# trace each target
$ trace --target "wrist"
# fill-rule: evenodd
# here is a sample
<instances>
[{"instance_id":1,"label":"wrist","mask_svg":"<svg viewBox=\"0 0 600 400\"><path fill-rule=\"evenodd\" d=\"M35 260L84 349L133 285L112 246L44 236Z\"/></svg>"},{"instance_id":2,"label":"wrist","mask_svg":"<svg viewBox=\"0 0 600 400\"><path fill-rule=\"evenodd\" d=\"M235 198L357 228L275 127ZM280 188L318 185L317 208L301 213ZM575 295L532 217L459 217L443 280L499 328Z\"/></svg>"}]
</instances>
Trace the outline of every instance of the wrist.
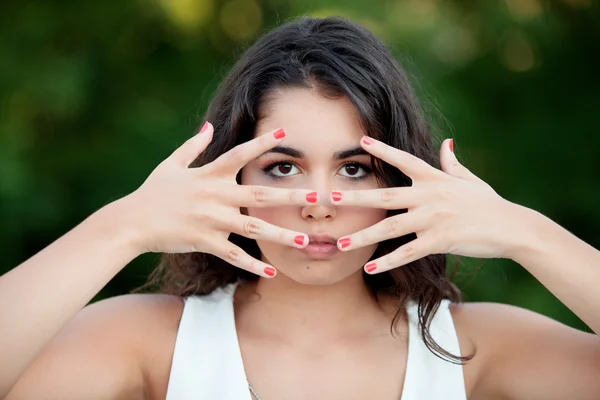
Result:
<instances>
[{"instance_id":1,"label":"wrist","mask_svg":"<svg viewBox=\"0 0 600 400\"><path fill-rule=\"evenodd\" d=\"M516 211L515 216L516 226L512 229L513 235L511 235L512 242L506 257L511 259L521 265L527 264L529 259L543 252L548 242L544 237L547 234L550 227L548 224L549 220L542 214L532 209L513 203Z\"/></svg>"},{"instance_id":2,"label":"wrist","mask_svg":"<svg viewBox=\"0 0 600 400\"><path fill-rule=\"evenodd\" d=\"M92 215L92 219L96 230L100 236L113 241L119 250L124 254L129 256L133 259L146 252L143 248L142 244L143 240L141 234L132 221L135 209L132 207L130 194L105 206Z\"/></svg>"}]
</instances>

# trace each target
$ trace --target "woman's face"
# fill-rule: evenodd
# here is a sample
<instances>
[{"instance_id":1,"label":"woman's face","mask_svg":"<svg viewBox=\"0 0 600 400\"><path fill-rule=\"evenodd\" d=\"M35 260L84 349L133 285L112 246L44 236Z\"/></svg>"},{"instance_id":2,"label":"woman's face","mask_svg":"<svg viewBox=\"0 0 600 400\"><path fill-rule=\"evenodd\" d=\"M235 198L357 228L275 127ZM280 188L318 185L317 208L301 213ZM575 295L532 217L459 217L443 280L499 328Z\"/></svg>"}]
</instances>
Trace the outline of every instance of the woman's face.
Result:
<instances>
[{"instance_id":1,"label":"woman's face","mask_svg":"<svg viewBox=\"0 0 600 400\"><path fill-rule=\"evenodd\" d=\"M346 98L328 99L309 89L287 89L281 91L268 103L266 117L258 122L256 131L258 136L282 127L286 133L286 139L281 143L281 147L287 147L293 155L267 151L242 169L242 184L316 190L320 200L314 205L304 207L288 206L269 208L248 208L248 214L275 225L312 235L327 234L337 239L368 227L385 218L387 212L381 209L342 207L333 206L329 197L330 191L371 189L379 187L375 177L370 168L370 156L362 151L355 153L346 151L360 149L359 141L364 134L352 103ZM276 267L279 274L284 274L291 279L304 284L323 285L335 283L360 270L373 254L378 245L373 245L347 252L336 250L331 254L307 251L266 241L258 240L258 245L262 253L262 259Z\"/></svg>"}]
</instances>

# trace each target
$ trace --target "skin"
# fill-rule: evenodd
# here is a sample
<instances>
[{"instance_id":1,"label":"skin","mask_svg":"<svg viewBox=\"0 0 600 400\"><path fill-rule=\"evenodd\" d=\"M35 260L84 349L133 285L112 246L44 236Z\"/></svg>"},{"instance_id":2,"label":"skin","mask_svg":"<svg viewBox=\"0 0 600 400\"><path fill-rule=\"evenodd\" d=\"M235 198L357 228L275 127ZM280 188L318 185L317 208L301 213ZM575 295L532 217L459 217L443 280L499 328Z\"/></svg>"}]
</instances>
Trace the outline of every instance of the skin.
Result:
<instances>
[{"instance_id":1,"label":"skin","mask_svg":"<svg viewBox=\"0 0 600 400\"><path fill-rule=\"evenodd\" d=\"M481 257L506 257L520 263L595 331L600 332L599 313L600 253L542 215L504 200L457 161L446 140L441 147L442 172L403 152L376 141L365 143L350 103L345 99L326 99L309 90L282 91L268 116L257 127L257 138L197 172L185 168L210 140L212 127L177 150L133 195L104 208L39 254L0 278L0 304L12 304L0 310L0 325L5 326L0 342L4 374L0 379L0 389L12 388L6 399L159 399L165 397L176 332L183 305L181 300L167 295L128 295L104 300L78 311L133 257L145 251L209 251L262 276L256 284L241 286L235 295L235 317L247 377L264 399L353 398L399 399L406 365L406 321L401 319L396 339L389 335L389 323L394 311L389 298L373 298L360 277L376 243L388 236L416 232L419 239L376 261L375 273L404 265L416 257L439 252ZM597 335L578 331L529 311L500 304L472 303L451 307L463 354L478 353L464 368L466 391L470 399L595 399L600 391L600 341ZM356 145L404 171L414 180L412 188L378 188L374 180L350 181L340 171L342 162L332 160L333 153ZM322 232L350 238L352 244L327 260L310 260L293 243L294 236ZM277 155L263 153L282 144L306 152L305 160L285 159L299 165L290 178L270 182L261 169ZM228 230L256 237L263 255L256 261L221 242ZM193 201L186 202L182 190L198 179L203 183L189 198L203 198L203 206L193 214L203 223L193 225L188 214L167 214L168 210L192 209ZM395 223L385 218L385 209L409 208ZM243 187L228 183L243 165ZM306 202L305 195L315 190L320 195L318 203ZM286 139L272 139L272 130L284 127ZM264 276L264 268L276 267L276 278ZM343 193L338 203L328 196L332 190ZM249 221L258 225L258 231L246 232ZM266 194L267 201L256 201L258 193ZM238 213L240 207L247 207L247 217ZM210 219L211 215L221 215L223 220ZM363 155L349 159L363 162ZM239 197L245 204L232 204Z\"/></svg>"}]
</instances>

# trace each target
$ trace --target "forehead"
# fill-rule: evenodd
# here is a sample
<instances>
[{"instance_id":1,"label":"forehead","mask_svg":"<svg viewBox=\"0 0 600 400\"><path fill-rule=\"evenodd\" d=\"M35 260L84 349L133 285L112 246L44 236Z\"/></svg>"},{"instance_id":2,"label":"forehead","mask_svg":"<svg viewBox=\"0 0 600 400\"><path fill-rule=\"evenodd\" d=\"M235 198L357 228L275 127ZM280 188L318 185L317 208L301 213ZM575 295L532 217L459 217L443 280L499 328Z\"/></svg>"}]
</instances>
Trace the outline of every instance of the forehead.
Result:
<instances>
[{"instance_id":1,"label":"forehead","mask_svg":"<svg viewBox=\"0 0 600 400\"><path fill-rule=\"evenodd\" d=\"M255 135L259 136L279 128L283 128L287 135L284 142L286 146L308 149L312 152L320 149L329 152L334 149L346 148L357 144L364 133L356 109L347 97L342 97L333 99L325 97L314 90L301 88L277 90L264 105L261 113L263 117L258 121Z\"/></svg>"}]
</instances>

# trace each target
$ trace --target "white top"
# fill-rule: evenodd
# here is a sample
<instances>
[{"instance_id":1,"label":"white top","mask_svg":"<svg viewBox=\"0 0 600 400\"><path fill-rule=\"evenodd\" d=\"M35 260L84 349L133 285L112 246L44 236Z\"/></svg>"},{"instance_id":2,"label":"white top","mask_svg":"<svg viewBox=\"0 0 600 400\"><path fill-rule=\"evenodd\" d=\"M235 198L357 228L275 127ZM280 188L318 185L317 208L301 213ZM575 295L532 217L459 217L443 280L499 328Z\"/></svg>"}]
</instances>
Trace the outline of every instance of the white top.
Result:
<instances>
[{"instance_id":1,"label":"white top","mask_svg":"<svg viewBox=\"0 0 600 400\"><path fill-rule=\"evenodd\" d=\"M249 390L242 360L234 318L233 297L236 285L232 284L223 289L219 289L206 296L194 296L186 299L176 339L166 399L171 400L253 400ZM418 331L417 305L413 303L407 307L409 323L409 344L405 378L401 400L443 399L448 400L466 400L466 396L462 366L442 360L427 349ZM451 314L448 307L449 301L443 300L431 323L430 334L442 348L454 355L461 355L459 345Z\"/></svg>"}]
</instances>

